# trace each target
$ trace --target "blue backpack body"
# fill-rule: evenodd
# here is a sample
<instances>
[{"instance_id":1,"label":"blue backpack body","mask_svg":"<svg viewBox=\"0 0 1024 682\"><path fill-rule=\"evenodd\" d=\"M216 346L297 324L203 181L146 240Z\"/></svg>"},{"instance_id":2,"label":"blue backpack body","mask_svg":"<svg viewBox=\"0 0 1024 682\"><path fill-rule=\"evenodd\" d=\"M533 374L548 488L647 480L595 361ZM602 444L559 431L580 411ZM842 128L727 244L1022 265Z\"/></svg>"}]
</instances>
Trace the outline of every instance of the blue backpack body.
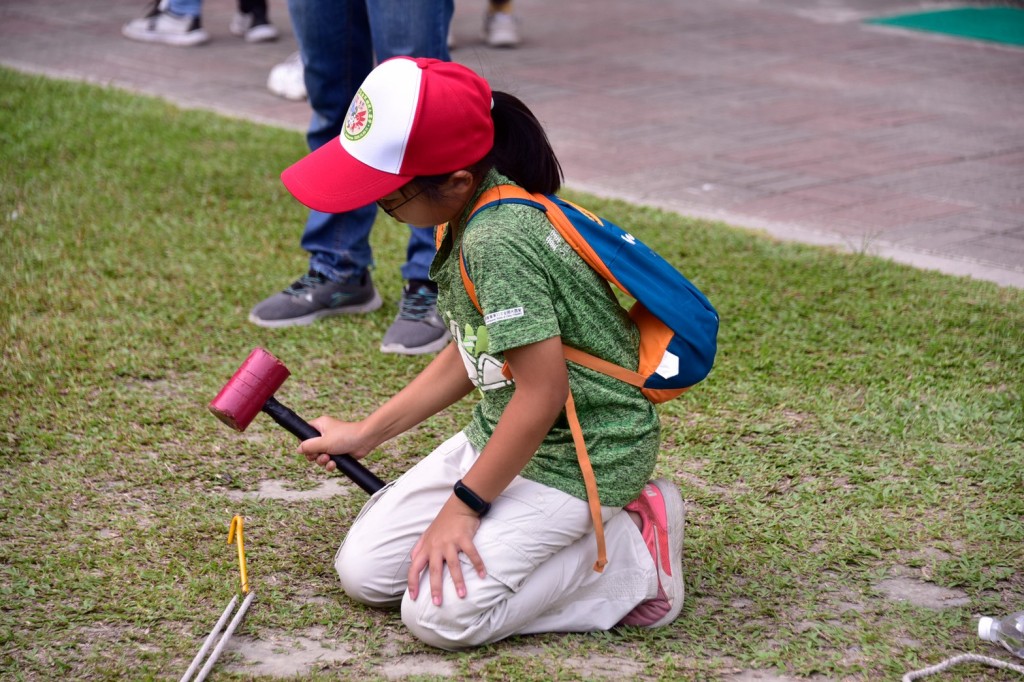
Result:
<instances>
[{"instance_id":1,"label":"blue backpack body","mask_svg":"<svg viewBox=\"0 0 1024 682\"><path fill-rule=\"evenodd\" d=\"M718 314L703 293L660 255L617 225L555 195L533 195L516 186L499 186L485 192L475 206L469 220L486 208L503 203L525 204L542 211L562 237L593 269L635 301L628 313L640 331L640 359L638 368L621 368L566 346L567 359L617 377L639 387L652 402L659 403L672 398L704 379L710 373L717 350ZM475 305L479 308L473 285L460 254L463 281Z\"/></svg>"}]
</instances>

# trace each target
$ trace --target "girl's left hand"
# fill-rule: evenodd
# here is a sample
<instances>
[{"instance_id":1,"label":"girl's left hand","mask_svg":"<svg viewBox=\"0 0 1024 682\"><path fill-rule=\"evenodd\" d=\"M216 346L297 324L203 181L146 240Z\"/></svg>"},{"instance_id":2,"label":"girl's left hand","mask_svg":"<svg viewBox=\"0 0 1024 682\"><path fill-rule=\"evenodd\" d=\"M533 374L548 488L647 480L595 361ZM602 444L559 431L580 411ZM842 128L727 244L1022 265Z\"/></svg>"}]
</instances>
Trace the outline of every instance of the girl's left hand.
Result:
<instances>
[{"instance_id":1,"label":"girl's left hand","mask_svg":"<svg viewBox=\"0 0 1024 682\"><path fill-rule=\"evenodd\" d=\"M466 597L466 589L459 556L460 552L467 556L481 578L487 577L485 566L472 541L480 525L480 518L453 495L444 506L413 548L411 555L412 562L408 574L408 591L414 601L418 596L421 575L424 569L428 569L431 595L434 605L440 606L442 602L442 585L443 567L447 563L457 594L461 598Z\"/></svg>"}]
</instances>

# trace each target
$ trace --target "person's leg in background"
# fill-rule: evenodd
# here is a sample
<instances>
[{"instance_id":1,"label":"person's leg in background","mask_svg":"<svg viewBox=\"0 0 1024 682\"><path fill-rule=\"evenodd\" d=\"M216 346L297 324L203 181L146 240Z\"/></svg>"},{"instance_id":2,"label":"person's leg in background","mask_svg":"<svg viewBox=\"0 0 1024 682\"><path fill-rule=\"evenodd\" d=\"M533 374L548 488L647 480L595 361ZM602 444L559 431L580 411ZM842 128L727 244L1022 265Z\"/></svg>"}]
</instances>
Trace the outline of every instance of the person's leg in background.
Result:
<instances>
[{"instance_id":1,"label":"person's leg in background","mask_svg":"<svg viewBox=\"0 0 1024 682\"><path fill-rule=\"evenodd\" d=\"M453 7L451 0L289 0L289 10L302 57L304 82L314 114L306 137L311 150L337 137L355 92L375 63L399 54L449 59L445 38ZM374 262L369 240L377 208L373 205L335 216L311 210L300 245L310 254L309 272L284 291L256 305L249 318L256 324L275 327L309 323L327 315L376 310L381 304L369 271ZM434 251L432 228L411 228L406 264L402 268L402 277L411 283L403 291L399 315L385 336L382 350L409 354L434 352L446 344L448 333L436 313L436 289L426 276Z\"/></svg>"},{"instance_id":2,"label":"person's leg in background","mask_svg":"<svg viewBox=\"0 0 1024 682\"><path fill-rule=\"evenodd\" d=\"M250 321L260 326L277 327L309 324L325 316L344 313L369 312L380 307L382 300L373 285L369 272L372 261L369 236L376 214L376 207L371 205L346 213L334 215L310 210L300 244L310 255L308 272L289 287L257 304L250 313ZM359 85L373 67L373 50L364 0L289 0L288 6L303 65L303 77L312 110L311 120L306 135L309 148L313 151L339 135L348 107Z\"/></svg>"},{"instance_id":3,"label":"person's leg in background","mask_svg":"<svg viewBox=\"0 0 1024 682\"><path fill-rule=\"evenodd\" d=\"M276 40L280 34L276 27L270 23L267 0L239 0L237 12L233 16L229 25L229 30L233 34L244 38L246 42L254 43L259 42L266 42Z\"/></svg>"},{"instance_id":4,"label":"person's leg in background","mask_svg":"<svg viewBox=\"0 0 1024 682\"><path fill-rule=\"evenodd\" d=\"M482 38L490 47L503 48L510 48L518 46L521 40L519 33L519 19L513 14L513 0L488 0L482 30ZM449 32L447 43L450 50L454 50L459 42L453 32Z\"/></svg>"},{"instance_id":5,"label":"person's leg in background","mask_svg":"<svg viewBox=\"0 0 1024 682\"><path fill-rule=\"evenodd\" d=\"M490 47L516 47L520 42L518 21L513 14L513 0L489 0L484 26L484 38Z\"/></svg>"},{"instance_id":6,"label":"person's leg in background","mask_svg":"<svg viewBox=\"0 0 1024 682\"><path fill-rule=\"evenodd\" d=\"M436 352L446 345L450 334L436 311L436 286L429 279L429 267L435 252L433 226L421 227L411 226L405 261L401 269L403 279L408 283L403 289L398 314L382 340L381 351L390 353L413 354ZM406 0L367 0L370 28L378 62L397 56L429 57L449 61L447 37L454 8L453 0L423 0L411 3Z\"/></svg>"},{"instance_id":7,"label":"person's leg in background","mask_svg":"<svg viewBox=\"0 0 1024 682\"><path fill-rule=\"evenodd\" d=\"M449 61L450 57L447 47L447 33L454 9L454 0L366 0L370 29L378 63L396 56L426 57Z\"/></svg>"}]
</instances>

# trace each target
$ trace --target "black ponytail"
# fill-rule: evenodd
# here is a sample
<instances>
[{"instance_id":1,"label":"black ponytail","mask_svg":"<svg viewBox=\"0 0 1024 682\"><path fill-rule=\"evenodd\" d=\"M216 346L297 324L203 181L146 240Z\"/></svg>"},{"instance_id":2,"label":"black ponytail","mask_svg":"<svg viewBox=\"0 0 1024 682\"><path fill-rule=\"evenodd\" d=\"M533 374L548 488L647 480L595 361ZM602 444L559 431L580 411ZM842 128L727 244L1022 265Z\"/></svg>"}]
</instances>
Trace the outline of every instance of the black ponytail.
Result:
<instances>
[{"instance_id":1,"label":"black ponytail","mask_svg":"<svg viewBox=\"0 0 1024 682\"><path fill-rule=\"evenodd\" d=\"M539 121L524 103L511 94L493 90L492 95L494 104L492 110L495 132L494 146L487 158L497 170L531 193L554 194L560 189L563 176L561 166Z\"/></svg>"},{"instance_id":2,"label":"black ponytail","mask_svg":"<svg viewBox=\"0 0 1024 682\"><path fill-rule=\"evenodd\" d=\"M531 193L554 194L560 189L563 176L561 166L539 121L524 103L512 95L498 91L491 91L494 104L491 113L494 125L494 143L490 153L466 170L481 178L492 167ZM430 197L436 199L443 197L440 189L450 178L451 172L437 175L419 176L414 181L418 187Z\"/></svg>"}]
</instances>

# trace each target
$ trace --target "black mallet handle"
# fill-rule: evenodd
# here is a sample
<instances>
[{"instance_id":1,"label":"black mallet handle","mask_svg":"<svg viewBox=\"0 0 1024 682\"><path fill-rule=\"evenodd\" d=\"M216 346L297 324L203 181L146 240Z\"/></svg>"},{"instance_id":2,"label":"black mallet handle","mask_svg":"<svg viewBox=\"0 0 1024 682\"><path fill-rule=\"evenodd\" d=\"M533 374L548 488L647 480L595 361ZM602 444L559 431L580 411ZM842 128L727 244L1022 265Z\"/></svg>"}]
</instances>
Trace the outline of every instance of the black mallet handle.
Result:
<instances>
[{"instance_id":1,"label":"black mallet handle","mask_svg":"<svg viewBox=\"0 0 1024 682\"><path fill-rule=\"evenodd\" d=\"M290 409L271 396L266 401L261 409L273 418L276 422L301 440L307 440L311 438L320 437L322 434ZM351 456L347 455L331 455L331 459L336 465L339 471L343 473L365 491L371 495L381 489L385 483Z\"/></svg>"}]
</instances>

